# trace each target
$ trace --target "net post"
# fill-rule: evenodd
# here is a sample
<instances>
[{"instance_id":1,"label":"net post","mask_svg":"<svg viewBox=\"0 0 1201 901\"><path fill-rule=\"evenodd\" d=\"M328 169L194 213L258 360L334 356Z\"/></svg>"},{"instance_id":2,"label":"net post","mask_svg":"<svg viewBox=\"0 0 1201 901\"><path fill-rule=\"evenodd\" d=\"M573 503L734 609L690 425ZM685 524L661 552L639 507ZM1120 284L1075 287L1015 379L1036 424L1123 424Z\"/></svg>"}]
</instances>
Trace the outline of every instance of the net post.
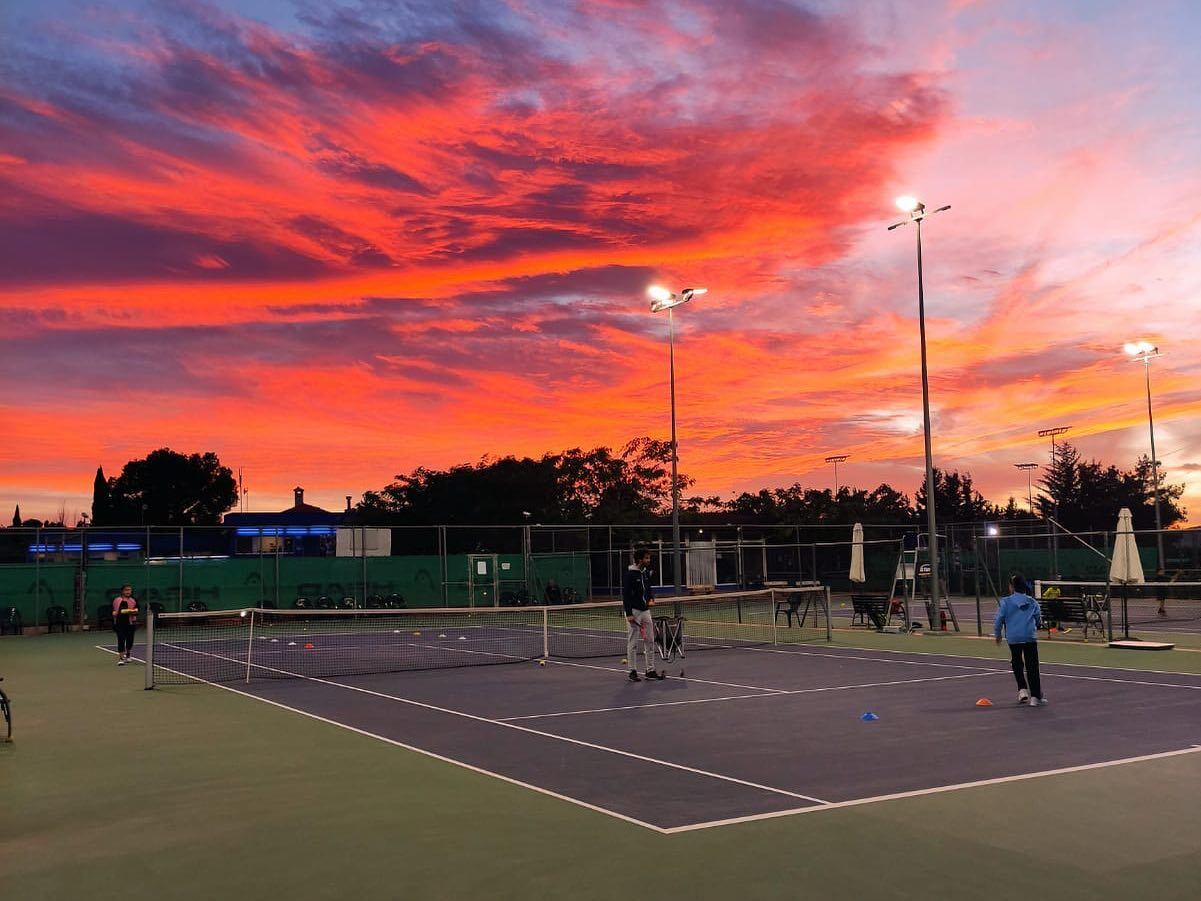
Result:
<instances>
[{"instance_id":1,"label":"net post","mask_svg":"<svg viewBox=\"0 0 1201 901\"><path fill-rule=\"evenodd\" d=\"M252 609L249 614L249 629L247 653L247 661L245 682L249 683L251 678L252 658L252 653L254 637L254 630L255 610Z\"/></svg>"},{"instance_id":2,"label":"net post","mask_svg":"<svg viewBox=\"0 0 1201 901\"><path fill-rule=\"evenodd\" d=\"M154 678L154 633L155 613L151 607L147 619L146 636L145 673L144 690L151 690L155 687Z\"/></svg>"},{"instance_id":3,"label":"net post","mask_svg":"<svg viewBox=\"0 0 1201 901\"><path fill-rule=\"evenodd\" d=\"M543 659L549 659L549 624L548 607L542 606L542 613L543 649Z\"/></svg>"},{"instance_id":4,"label":"net post","mask_svg":"<svg viewBox=\"0 0 1201 901\"><path fill-rule=\"evenodd\" d=\"M832 641L831 604L831 590L828 585L824 587L825 614L826 626L826 641Z\"/></svg>"}]
</instances>

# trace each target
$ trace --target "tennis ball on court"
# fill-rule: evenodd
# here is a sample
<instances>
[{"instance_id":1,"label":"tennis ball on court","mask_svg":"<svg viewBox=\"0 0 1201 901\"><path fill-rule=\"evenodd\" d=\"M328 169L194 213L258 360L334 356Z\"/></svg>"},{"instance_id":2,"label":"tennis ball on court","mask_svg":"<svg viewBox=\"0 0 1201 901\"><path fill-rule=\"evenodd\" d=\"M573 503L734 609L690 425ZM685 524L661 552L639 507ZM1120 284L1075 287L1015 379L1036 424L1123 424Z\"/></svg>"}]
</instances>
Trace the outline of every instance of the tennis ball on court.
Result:
<instances>
[{"instance_id":1,"label":"tennis ball on court","mask_svg":"<svg viewBox=\"0 0 1201 901\"><path fill-rule=\"evenodd\" d=\"M621 663L624 665L626 665L628 664L628 660L626 659L622 659Z\"/></svg>"},{"instance_id":2,"label":"tennis ball on court","mask_svg":"<svg viewBox=\"0 0 1201 901\"><path fill-rule=\"evenodd\" d=\"M544 660L539 660L539 666L545 667L546 665L546 661Z\"/></svg>"},{"instance_id":3,"label":"tennis ball on court","mask_svg":"<svg viewBox=\"0 0 1201 901\"><path fill-rule=\"evenodd\" d=\"M420 636L421 633L419 631L415 631L411 634L413 634L413 636Z\"/></svg>"}]
</instances>

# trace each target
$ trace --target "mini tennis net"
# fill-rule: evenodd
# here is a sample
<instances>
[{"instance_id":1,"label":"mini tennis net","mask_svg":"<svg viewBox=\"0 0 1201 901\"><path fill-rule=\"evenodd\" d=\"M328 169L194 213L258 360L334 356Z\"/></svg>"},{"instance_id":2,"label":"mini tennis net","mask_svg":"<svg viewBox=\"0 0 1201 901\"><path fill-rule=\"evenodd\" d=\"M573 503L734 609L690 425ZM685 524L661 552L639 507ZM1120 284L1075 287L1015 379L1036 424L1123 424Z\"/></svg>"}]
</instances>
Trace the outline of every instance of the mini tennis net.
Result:
<instances>
[{"instance_id":1,"label":"mini tennis net","mask_svg":"<svg viewBox=\"0 0 1201 901\"><path fill-rule=\"evenodd\" d=\"M562 606L388 610L272 610L256 608L218 612L160 614L147 628L147 685L193 682L227 682L282 678L321 678L520 662L548 658L625 657L627 626L620 601ZM822 585L657 600L652 612L657 616L679 616L683 622L685 651L830 640L829 591Z\"/></svg>"}]
</instances>

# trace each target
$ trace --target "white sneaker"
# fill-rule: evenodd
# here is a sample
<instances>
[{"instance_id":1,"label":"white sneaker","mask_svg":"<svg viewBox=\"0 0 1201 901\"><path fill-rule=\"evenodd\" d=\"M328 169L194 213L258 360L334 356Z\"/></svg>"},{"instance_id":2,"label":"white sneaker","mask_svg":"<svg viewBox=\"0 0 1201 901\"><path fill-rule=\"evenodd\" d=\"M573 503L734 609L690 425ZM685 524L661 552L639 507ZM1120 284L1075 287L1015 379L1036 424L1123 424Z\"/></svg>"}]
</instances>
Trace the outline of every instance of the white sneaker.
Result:
<instances>
[{"instance_id":1,"label":"white sneaker","mask_svg":"<svg viewBox=\"0 0 1201 901\"><path fill-rule=\"evenodd\" d=\"M1030 699L1030 695L1027 689L1020 689L1018 697L1018 703L1023 704L1027 703Z\"/></svg>"},{"instance_id":2,"label":"white sneaker","mask_svg":"<svg viewBox=\"0 0 1201 901\"><path fill-rule=\"evenodd\" d=\"M120 657L117 663L118 666L122 666L126 665L127 661L124 657Z\"/></svg>"},{"instance_id":3,"label":"white sneaker","mask_svg":"<svg viewBox=\"0 0 1201 901\"><path fill-rule=\"evenodd\" d=\"M1031 706L1045 706L1049 703L1045 696L1037 699L1031 699Z\"/></svg>"}]
</instances>

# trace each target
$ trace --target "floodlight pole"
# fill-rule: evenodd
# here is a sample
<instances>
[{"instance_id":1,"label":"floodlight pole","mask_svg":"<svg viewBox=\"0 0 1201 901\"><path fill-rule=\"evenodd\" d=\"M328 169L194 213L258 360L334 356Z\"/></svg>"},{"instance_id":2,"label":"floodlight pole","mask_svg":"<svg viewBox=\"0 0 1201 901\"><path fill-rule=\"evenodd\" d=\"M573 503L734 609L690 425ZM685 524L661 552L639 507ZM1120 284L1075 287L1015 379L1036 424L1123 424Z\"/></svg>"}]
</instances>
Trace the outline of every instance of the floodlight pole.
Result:
<instances>
[{"instance_id":1,"label":"floodlight pole","mask_svg":"<svg viewBox=\"0 0 1201 901\"><path fill-rule=\"evenodd\" d=\"M916 226L916 238L918 293L924 443L927 497L927 524L928 528L931 577L930 582L930 633L937 633L937 620L941 593L936 516L936 493L932 457L931 418L930 414L924 296L924 280L921 235L922 220L929 214L924 204L910 198L911 205L901 207L909 212L910 219L890 226L889 231L912 221ZM949 204L933 211L937 213L950 209Z\"/></svg>"},{"instance_id":2,"label":"floodlight pole","mask_svg":"<svg viewBox=\"0 0 1201 901\"><path fill-rule=\"evenodd\" d=\"M1017 469L1027 471L1028 481L1028 509L1033 515L1032 490L1032 470L1037 469L1039 464L1035 462L1015 463L1014 465Z\"/></svg>"},{"instance_id":3,"label":"floodlight pole","mask_svg":"<svg viewBox=\"0 0 1201 901\"><path fill-rule=\"evenodd\" d=\"M672 525L673 545L673 569L674 595L678 597L682 591L682 555L680 525L678 466L678 451L676 405L676 385L674 363L674 317L673 308L669 306L669 366L671 429Z\"/></svg>"},{"instance_id":4,"label":"floodlight pole","mask_svg":"<svg viewBox=\"0 0 1201 901\"><path fill-rule=\"evenodd\" d=\"M669 315L669 369L671 433L672 521L673 543L673 572L674 594L678 597L682 591L684 573L679 518L680 508L678 468L678 452L674 356L674 307L690 301L696 296L707 293L706 288L687 288L677 294L659 286L653 286L647 290L652 300L650 308L652 313L666 310Z\"/></svg>"},{"instance_id":5,"label":"floodlight pole","mask_svg":"<svg viewBox=\"0 0 1201 901\"><path fill-rule=\"evenodd\" d=\"M1158 464L1155 447L1154 430L1150 376L1150 362L1153 357L1160 355L1157 347L1142 352L1139 356L1145 367L1148 417L1150 433L1151 455L1153 482L1153 502L1155 519L1157 546L1157 574L1161 576L1165 574L1165 559L1163 541L1160 505L1160 494Z\"/></svg>"},{"instance_id":6,"label":"floodlight pole","mask_svg":"<svg viewBox=\"0 0 1201 901\"><path fill-rule=\"evenodd\" d=\"M1060 574L1058 563L1058 533L1057 520L1059 519L1058 500L1053 493L1051 498L1053 514L1050 525L1051 526L1052 562L1053 577L1059 580ZM1051 437L1051 470L1054 474L1056 462L1056 436L1066 433L1072 426L1063 426L1039 430L1038 437Z\"/></svg>"},{"instance_id":7,"label":"floodlight pole","mask_svg":"<svg viewBox=\"0 0 1201 901\"><path fill-rule=\"evenodd\" d=\"M835 488L834 497L836 502L840 489L840 485L838 475L838 464L847 460L850 455L833 455L825 458L825 462L828 464L832 463L834 467L834 480Z\"/></svg>"}]
</instances>

